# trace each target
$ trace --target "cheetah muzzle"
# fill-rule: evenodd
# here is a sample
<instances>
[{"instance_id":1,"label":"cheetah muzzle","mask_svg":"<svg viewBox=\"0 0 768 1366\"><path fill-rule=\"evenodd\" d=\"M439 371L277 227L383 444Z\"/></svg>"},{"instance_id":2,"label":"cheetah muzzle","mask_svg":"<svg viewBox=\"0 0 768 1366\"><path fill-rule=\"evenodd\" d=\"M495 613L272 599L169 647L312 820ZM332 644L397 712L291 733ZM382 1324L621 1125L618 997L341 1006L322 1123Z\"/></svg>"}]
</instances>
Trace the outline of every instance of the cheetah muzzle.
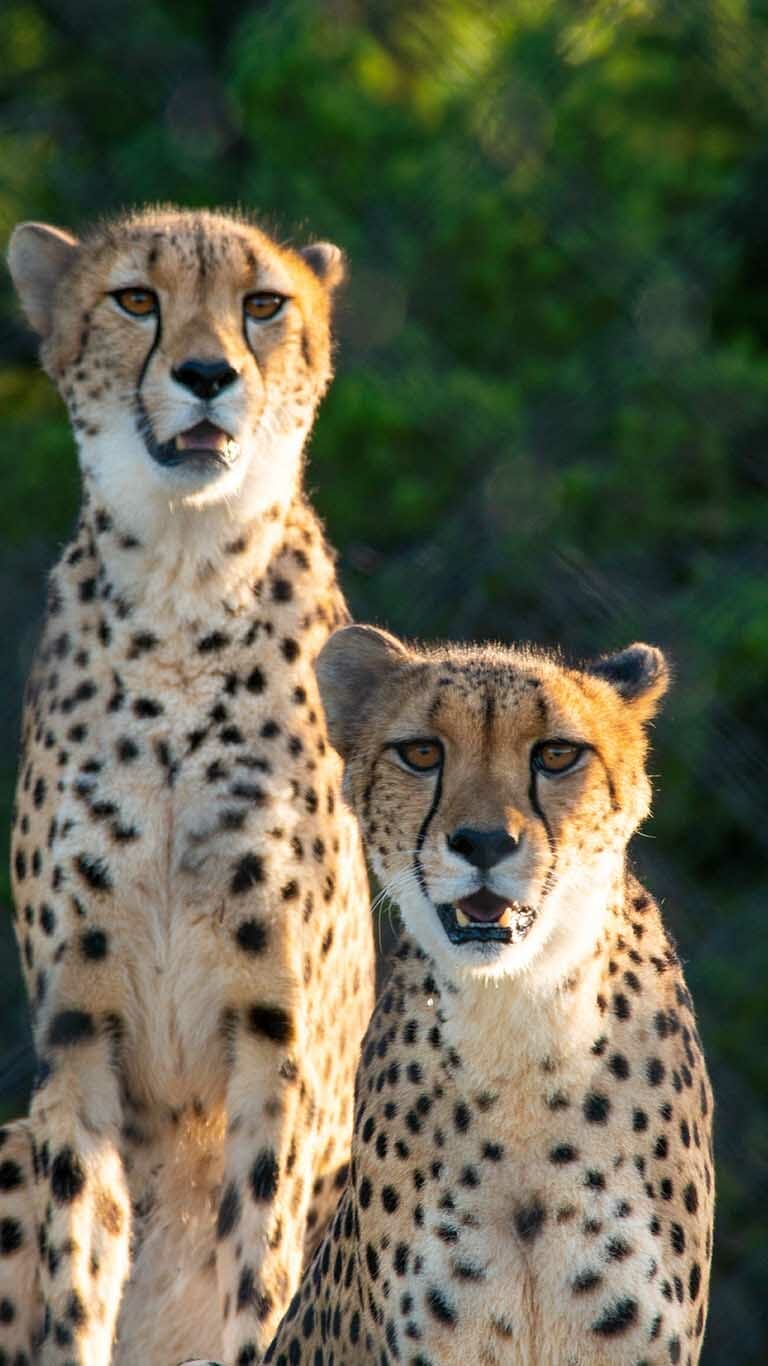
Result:
<instances>
[{"instance_id":1,"label":"cheetah muzzle","mask_svg":"<svg viewBox=\"0 0 768 1366\"><path fill-rule=\"evenodd\" d=\"M482 888L477 892L451 903L437 905L437 913L450 942L457 945L476 943L483 945L495 942L506 944L522 943L536 918L538 912L534 908L498 895L486 888Z\"/></svg>"},{"instance_id":2,"label":"cheetah muzzle","mask_svg":"<svg viewBox=\"0 0 768 1366\"><path fill-rule=\"evenodd\" d=\"M157 443L151 435L145 431L145 439L149 453L158 463L167 467L180 467L193 469L203 475L208 469L213 474L233 466L240 455L241 445L226 431L205 419L163 443Z\"/></svg>"}]
</instances>

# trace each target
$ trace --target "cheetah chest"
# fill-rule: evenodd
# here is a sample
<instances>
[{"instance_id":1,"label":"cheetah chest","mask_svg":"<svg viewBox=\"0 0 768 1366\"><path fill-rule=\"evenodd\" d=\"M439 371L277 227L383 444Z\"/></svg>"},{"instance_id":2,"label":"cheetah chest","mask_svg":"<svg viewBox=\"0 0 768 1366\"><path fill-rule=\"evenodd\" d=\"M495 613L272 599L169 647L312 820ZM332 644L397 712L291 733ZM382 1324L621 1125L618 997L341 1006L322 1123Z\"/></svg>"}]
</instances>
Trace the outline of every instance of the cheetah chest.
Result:
<instances>
[{"instance_id":1,"label":"cheetah chest","mask_svg":"<svg viewBox=\"0 0 768 1366\"><path fill-rule=\"evenodd\" d=\"M295 789L278 748L286 742L269 701L228 695L225 676L206 674L171 685L161 673L132 679L126 670L118 687L106 673L78 713L79 752L63 778L52 849L57 890L66 890L74 935L88 926L108 935L124 1011L131 1025L143 1068L159 1095L176 1105L190 1099L191 1080L213 1086L222 1047L220 1012L234 933L244 913L265 952L263 961L249 964L256 980L260 971L285 972L287 939L275 890L290 880L286 871L304 822L316 820L315 803L294 800ZM316 792L318 762L330 764L330 758L313 762L303 781L307 792Z\"/></svg>"}]
</instances>

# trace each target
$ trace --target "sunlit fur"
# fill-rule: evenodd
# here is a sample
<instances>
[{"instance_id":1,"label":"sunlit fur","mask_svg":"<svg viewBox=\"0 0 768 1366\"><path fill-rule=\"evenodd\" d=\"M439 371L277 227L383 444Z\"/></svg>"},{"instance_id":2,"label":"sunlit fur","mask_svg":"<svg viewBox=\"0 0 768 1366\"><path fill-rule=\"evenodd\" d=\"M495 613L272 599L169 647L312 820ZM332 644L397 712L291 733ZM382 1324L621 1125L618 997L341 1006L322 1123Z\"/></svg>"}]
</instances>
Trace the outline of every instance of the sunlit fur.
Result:
<instances>
[{"instance_id":1,"label":"sunlit fur","mask_svg":"<svg viewBox=\"0 0 768 1366\"><path fill-rule=\"evenodd\" d=\"M338 1195L351 1139L354 1070L373 995L373 952L367 882L358 828L340 798L341 763L328 742L312 663L331 631L348 617L330 549L300 486L301 447L330 374L329 316L341 253L326 243L289 251L238 217L166 210L135 214L89 232L81 241L45 225L22 225L13 235L8 259L25 313L42 338L42 358L68 404L85 478L80 519L50 578L47 616L27 687L11 856L17 931L41 1069L28 1118L0 1131L0 1360L49 1366L162 1366L195 1349L221 1353L228 1362L253 1362L268 1343ZM163 468L144 439L143 413L156 443L206 418L238 440L241 453L230 471ZM170 373L190 360L224 361L239 377L204 409ZM156 292L160 316L136 319L120 309L110 291L129 284ZM291 297L271 323L245 323L245 295L265 288Z\"/></svg>"},{"instance_id":2,"label":"sunlit fur","mask_svg":"<svg viewBox=\"0 0 768 1366\"><path fill-rule=\"evenodd\" d=\"M696 1366L702 1348L712 1247L712 1100L689 992L656 905L626 867L626 841L648 809L644 728L667 684L662 652L641 644L579 670L535 651L494 648L415 650L372 628L347 627L330 638L316 666L331 738L346 762L346 795L362 826L370 859L407 922L366 1034L356 1080L356 1110L350 1176L334 1220L265 1357L265 1366L398 1361L446 1366ZM446 848L446 839L461 830L465 854L478 855L466 831L507 831L496 853L515 835L518 849L496 865L486 858L486 885L535 909L538 918L520 943L453 946L436 908L478 888L478 871ZM555 777L535 773L536 744L557 739L585 746L579 764ZM442 773L412 773L401 743L418 739L443 746Z\"/></svg>"},{"instance_id":3,"label":"sunlit fur","mask_svg":"<svg viewBox=\"0 0 768 1366\"><path fill-rule=\"evenodd\" d=\"M371 862L382 885L391 891L409 930L451 975L487 978L522 977L532 990L548 989L592 948L612 897L623 880L626 842L648 812L651 791L644 767L647 744L644 726L665 684L663 676L641 698L628 702L601 677L565 667L553 657L528 650L450 647L440 651L403 653L387 663L382 682L360 706L367 723L356 728L354 742L348 745L345 784L351 802L361 814ZM522 943L452 945L434 908L474 893L481 887L536 909L536 918ZM519 841L517 850L495 866L486 877L448 847L448 839L457 828L505 828ZM558 738L587 746L574 768L560 774L534 773L531 756L537 742ZM443 769L425 774L408 771L392 745L412 737L439 739L444 749ZM417 855L416 846L440 783L440 798Z\"/></svg>"},{"instance_id":4,"label":"sunlit fur","mask_svg":"<svg viewBox=\"0 0 768 1366\"><path fill-rule=\"evenodd\" d=\"M61 272L52 289L50 315L40 317L38 300L26 301L20 266L14 271L26 309L43 334L42 361L69 408L87 492L120 521L123 532L155 547L153 569L168 566L160 578L169 583L183 558L188 571L199 571L203 559L221 568L226 543L273 508L284 509L296 492L304 442L331 374L329 331L330 291L298 250L282 247L248 221L206 212L188 213L163 208L139 212L92 229L80 242L63 234ZM225 430L239 444L240 455L230 469L204 470L190 465L165 468L152 459L142 434L139 402L160 444L206 419ZM206 403L173 379L172 371L189 359L227 361L238 373L237 381ZM112 296L115 290L140 284L157 294L158 312L144 317L129 316ZM262 322L249 319L242 308L246 294L264 290L286 295L286 303L274 319ZM145 574L132 555L117 564L118 587L129 590ZM10 247L11 269L28 241L26 224Z\"/></svg>"}]
</instances>

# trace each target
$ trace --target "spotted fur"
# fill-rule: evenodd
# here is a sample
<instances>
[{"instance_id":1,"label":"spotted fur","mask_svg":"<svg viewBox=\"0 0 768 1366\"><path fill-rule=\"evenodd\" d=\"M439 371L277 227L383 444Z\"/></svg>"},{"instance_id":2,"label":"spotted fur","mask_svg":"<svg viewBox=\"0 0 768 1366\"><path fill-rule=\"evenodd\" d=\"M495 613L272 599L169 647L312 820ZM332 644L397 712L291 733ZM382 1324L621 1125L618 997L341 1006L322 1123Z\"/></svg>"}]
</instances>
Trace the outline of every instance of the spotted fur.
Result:
<instances>
[{"instance_id":1,"label":"spotted fur","mask_svg":"<svg viewBox=\"0 0 768 1366\"><path fill-rule=\"evenodd\" d=\"M640 645L582 671L536 653L498 648L415 651L369 628L350 627L331 638L317 665L332 738L346 759L346 788L378 876L399 904L407 928L366 1036L358 1075L351 1175L333 1222L264 1359L273 1366L352 1366L401 1362L411 1366L609 1366L696 1364L702 1347L712 1246L712 1099L688 990L656 905L626 868L626 842L649 808L644 727L667 683L661 652ZM525 935L452 944L438 910L477 894L480 884L535 916ZM482 869L465 855L470 832L503 832L510 843ZM439 744L443 759L427 773L410 770L398 745L416 739ZM542 771L540 744L553 739L576 746L576 761L559 775Z\"/></svg>"},{"instance_id":2,"label":"spotted fur","mask_svg":"<svg viewBox=\"0 0 768 1366\"><path fill-rule=\"evenodd\" d=\"M79 525L51 577L46 624L27 692L12 853L16 918L40 1065L29 1121L6 1129L0 1161L0 1361L93 1365L168 1362L199 1346L245 1366L268 1344L343 1183L351 1132L352 1080L371 1000L372 956L365 872L357 830L339 798L340 761L328 745L312 663L319 649L346 612L322 531L301 493L301 450L330 374L330 290L340 275L339 252L321 243L303 253L280 247L247 222L209 214L165 210L138 214L94 230L81 242L41 225L25 225L14 235L10 260L23 304L42 337L42 359L67 402L78 444L85 488ZM236 444L234 460L162 464L157 449L204 419L226 431ZM226 364L235 375L222 392L197 395L174 377L188 360ZM112 292L130 286L152 290L158 307L150 319L126 316ZM252 291L276 291L284 300L277 316L261 325L245 319L243 300Z\"/></svg>"}]
</instances>

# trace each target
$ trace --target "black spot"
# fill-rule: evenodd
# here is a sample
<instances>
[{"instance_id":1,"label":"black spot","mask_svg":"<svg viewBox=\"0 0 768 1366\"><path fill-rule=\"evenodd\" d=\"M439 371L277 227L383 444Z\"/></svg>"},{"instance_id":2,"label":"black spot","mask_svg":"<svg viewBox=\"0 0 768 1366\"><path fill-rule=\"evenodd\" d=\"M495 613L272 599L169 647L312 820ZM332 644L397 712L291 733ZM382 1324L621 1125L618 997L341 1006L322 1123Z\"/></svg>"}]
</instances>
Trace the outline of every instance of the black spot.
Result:
<instances>
[{"instance_id":1,"label":"black spot","mask_svg":"<svg viewBox=\"0 0 768 1366\"><path fill-rule=\"evenodd\" d=\"M454 1107L454 1123L458 1132L465 1132L469 1128L471 1121L471 1113L467 1105L461 1102Z\"/></svg>"},{"instance_id":2,"label":"black spot","mask_svg":"<svg viewBox=\"0 0 768 1366\"><path fill-rule=\"evenodd\" d=\"M87 1312L81 1298L76 1291L72 1291L68 1297L66 1311L67 1318L77 1327L82 1327L87 1321Z\"/></svg>"},{"instance_id":3,"label":"black spot","mask_svg":"<svg viewBox=\"0 0 768 1366\"><path fill-rule=\"evenodd\" d=\"M276 578L272 586L272 597L275 602L285 602L291 600L293 596L293 591L291 583L285 578L280 577Z\"/></svg>"},{"instance_id":4,"label":"black spot","mask_svg":"<svg viewBox=\"0 0 768 1366\"><path fill-rule=\"evenodd\" d=\"M230 638L222 632L214 630L199 641L197 645L198 653L205 654L219 651L227 646L230 642Z\"/></svg>"},{"instance_id":5,"label":"black spot","mask_svg":"<svg viewBox=\"0 0 768 1366\"><path fill-rule=\"evenodd\" d=\"M546 1212L539 1198L535 1198L529 1205L520 1207L515 1211L514 1218L515 1227L519 1237L526 1242L533 1242L540 1233L546 1220Z\"/></svg>"},{"instance_id":6,"label":"black spot","mask_svg":"<svg viewBox=\"0 0 768 1366\"><path fill-rule=\"evenodd\" d=\"M217 1238L222 1239L230 1235L238 1225L241 1215L241 1201L235 1182L230 1182L223 1193L219 1207L217 1221Z\"/></svg>"},{"instance_id":7,"label":"black spot","mask_svg":"<svg viewBox=\"0 0 768 1366\"><path fill-rule=\"evenodd\" d=\"M379 1258L372 1244L368 1243L366 1247L366 1261L369 1273L372 1279L377 1280L379 1273Z\"/></svg>"},{"instance_id":8,"label":"black spot","mask_svg":"<svg viewBox=\"0 0 768 1366\"><path fill-rule=\"evenodd\" d=\"M556 1165L564 1165L574 1161L578 1158L578 1153L575 1147L569 1144L560 1144L550 1150L549 1157L550 1162Z\"/></svg>"},{"instance_id":9,"label":"black spot","mask_svg":"<svg viewBox=\"0 0 768 1366\"><path fill-rule=\"evenodd\" d=\"M397 1192L393 1186L388 1185L383 1187L381 1194L382 1204L386 1212L391 1213L397 1210L400 1202Z\"/></svg>"},{"instance_id":10,"label":"black spot","mask_svg":"<svg viewBox=\"0 0 768 1366\"><path fill-rule=\"evenodd\" d=\"M138 697L133 704L133 711L137 718L144 719L154 718L158 716L162 713L163 709L162 705L153 699L146 697Z\"/></svg>"},{"instance_id":11,"label":"black spot","mask_svg":"<svg viewBox=\"0 0 768 1366\"><path fill-rule=\"evenodd\" d=\"M67 1010L58 1013L52 1020L48 1034L48 1046L70 1047L92 1039L96 1036L93 1018L90 1013L77 1010Z\"/></svg>"},{"instance_id":12,"label":"black spot","mask_svg":"<svg viewBox=\"0 0 768 1366\"><path fill-rule=\"evenodd\" d=\"M588 1293L597 1288L602 1283L603 1277L598 1273L591 1270L586 1270L577 1274L572 1283L572 1289L575 1294L583 1294Z\"/></svg>"},{"instance_id":13,"label":"black spot","mask_svg":"<svg viewBox=\"0 0 768 1366\"><path fill-rule=\"evenodd\" d=\"M695 1301L698 1296L701 1284L701 1269L698 1263L694 1263L691 1268L689 1276L689 1294L691 1301Z\"/></svg>"},{"instance_id":14,"label":"black spot","mask_svg":"<svg viewBox=\"0 0 768 1366\"><path fill-rule=\"evenodd\" d=\"M283 655L287 662L291 663L297 658L300 652L300 648L297 642L291 638L285 638L281 643L281 650Z\"/></svg>"},{"instance_id":15,"label":"black spot","mask_svg":"<svg viewBox=\"0 0 768 1366\"><path fill-rule=\"evenodd\" d=\"M10 1159L7 1159L0 1164L0 1191L11 1191L23 1185L23 1173L21 1168L18 1163Z\"/></svg>"},{"instance_id":16,"label":"black spot","mask_svg":"<svg viewBox=\"0 0 768 1366\"><path fill-rule=\"evenodd\" d=\"M253 693L258 694L263 692L266 686L266 680L263 671L258 667L254 667L246 679L245 684L246 688Z\"/></svg>"},{"instance_id":17,"label":"black spot","mask_svg":"<svg viewBox=\"0 0 768 1366\"><path fill-rule=\"evenodd\" d=\"M684 1188L683 1196L685 1207L688 1213L695 1214L698 1209L698 1193L695 1184L691 1182Z\"/></svg>"},{"instance_id":18,"label":"black spot","mask_svg":"<svg viewBox=\"0 0 768 1366\"><path fill-rule=\"evenodd\" d=\"M630 1066L625 1056L619 1053L612 1055L607 1065L609 1069L615 1078L619 1080L623 1080L628 1078L630 1074Z\"/></svg>"},{"instance_id":19,"label":"black spot","mask_svg":"<svg viewBox=\"0 0 768 1366\"><path fill-rule=\"evenodd\" d=\"M646 1072L648 1083L652 1086L657 1086L664 1080L665 1074L665 1069L664 1065L660 1059L654 1057L647 1060L646 1067Z\"/></svg>"},{"instance_id":20,"label":"black spot","mask_svg":"<svg viewBox=\"0 0 768 1366\"><path fill-rule=\"evenodd\" d=\"M2 1218L0 1222L0 1256L8 1256L13 1254L23 1245L24 1239L22 1225L18 1220L11 1218Z\"/></svg>"},{"instance_id":21,"label":"black spot","mask_svg":"<svg viewBox=\"0 0 768 1366\"><path fill-rule=\"evenodd\" d=\"M622 1334L632 1327L637 1321L638 1315L638 1306L637 1301L631 1298L625 1298L616 1302L605 1310L601 1317L592 1326L592 1331L596 1334L606 1337L613 1337Z\"/></svg>"},{"instance_id":22,"label":"black spot","mask_svg":"<svg viewBox=\"0 0 768 1366\"><path fill-rule=\"evenodd\" d=\"M112 889L112 883L108 868L103 860L91 857L85 854L79 854L74 862L77 870L88 886L97 891L108 891Z\"/></svg>"},{"instance_id":23,"label":"black spot","mask_svg":"<svg viewBox=\"0 0 768 1366\"><path fill-rule=\"evenodd\" d=\"M264 865L263 860L257 853L249 852L240 859L235 869L230 885L231 892L235 894L242 894L264 881Z\"/></svg>"},{"instance_id":24,"label":"black spot","mask_svg":"<svg viewBox=\"0 0 768 1366\"><path fill-rule=\"evenodd\" d=\"M583 1107L583 1111L586 1121L593 1123L607 1123L611 1107L610 1099L602 1093L593 1092L586 1096Z\"/></svg>"},{"instance_id":25,"label":"black spot","mask_svg":"<svg viewBox=\"0 0 768 1366\"><path fill-rule=\"evenodd\" d=\"M244 1265L241 1271L238 1285L237 1298L236 1302L237 1312L241 1312L252 1304L255 1287L255 1281L253 1268L248 1265Z\"/></svg>"},{"instance_id":26,"label":"black spot","mask_svg":"<svg viewBox=\"0 0 768 1366\"><path fill-rule=\"evenodd\" d=\"M250 1174L250 1182L253 1199L257 1202L266 1202L273 1199L277 1191L279 1174L277 1159L273 1150L265 1148L258 1155L255 1161Z\"/></svg>"},{"instance_id":27,"label":"black spot","mask_svg":"<svg viewBox=\"0 0 768 1366\"><path fill-rule=\"evenodd\" d=\"M71 1147L66 1146L57 1153L51 1165L50 1179L53 1198L59 1204L70 1204L83 1192L86 1181L86 1173L81 1160Z\"/></svg>"},{"instance_id":28,"label":"black spot","mask_svg":"<svg viewBox=\"0 0 768 1366\"><path fill-rule=\"evenodd\" d=\"M293 1041L294 1035L294 1028L293 1021L289 1013L281 1007L258 1003L250 1007L247 1014L247 1024L250 1031L255 1034L264 1036L274 1042L286 1044Z\"/></svg>"},{"instance_id":29,"label":"black spot","mask_svg":"<svg viewBox=\"0 0 768 1366\"><path fill-rule=\"evenodd\" d=\"M436 1287L431 1287L428 1291L426 1297L426 1304L435 1319L440 1323L451 1328L455 1326L457 1319L455 1310L450 1303Z\"/></svg>"},{"instance_id":30,"label":"black spot","mask_svg":"<svg viewBox=\"0 0 768 1366\"><path fill-rule=\"evenodd\" d=\"M677 1223L672 1223L670 1231L670 1239L672 1247L676 1254L682 1255L685 1250L685 1236L681 1225Z\"/></svg>"},{"instance_id":31,"label":"black spot","mask_svg":"<svg viewBox=\"0 0 768 1366\"><path fill-rule=\"evenodd\" d=\"M483 1157L490 1161L497 1162L502 1160L504 1153L504 1149L502 1145L494 1142L486 1142L483 1146L482 1153Z\"/></svg>"},{"instance_id":32,"label":"black spot","mask_svg":"<svg viewBox=\"0 0 768 1366\"><path fill-rule=\"evenodd\" d=\"M80 940L81 952L86 959L95 961L102 960L107 956L108 948L107 934L103 930L92 928L83 933Z\"/></svg>"},{"instance_id":33,"label":"black spot","mask_svg":"<svg viewBox=\"0 0 768 1366\"><path fill-rule=\"evenodd\" d=\"M132 637L128 657L134 659L154 649L157 644L157 638L150 632L145 631L136 633Z\"/></svg>"},{"instance_id":34,"label":"black spot","mask_svg":"<svg viewBox=\"0 0 768 1366\"><path fill-rule=\"evenodd\" d=\"M41 927L45 934L49 936L53 934L56 923L56 917L51 907L44 903L40 910L39 918Z\"/></svg>"},{"instance_id":35,"label":"black spot","mask_svg":"<svg viewBox=\"0 0 768 1366\"><path fill-rule=\"evenodd\" d=\"M268 945L268 933L264 924L255 919L250 919L240 923L235 934L236 941L240 949L248 953L256 955L262 953Z\"/></svg>"}]
</instances>

